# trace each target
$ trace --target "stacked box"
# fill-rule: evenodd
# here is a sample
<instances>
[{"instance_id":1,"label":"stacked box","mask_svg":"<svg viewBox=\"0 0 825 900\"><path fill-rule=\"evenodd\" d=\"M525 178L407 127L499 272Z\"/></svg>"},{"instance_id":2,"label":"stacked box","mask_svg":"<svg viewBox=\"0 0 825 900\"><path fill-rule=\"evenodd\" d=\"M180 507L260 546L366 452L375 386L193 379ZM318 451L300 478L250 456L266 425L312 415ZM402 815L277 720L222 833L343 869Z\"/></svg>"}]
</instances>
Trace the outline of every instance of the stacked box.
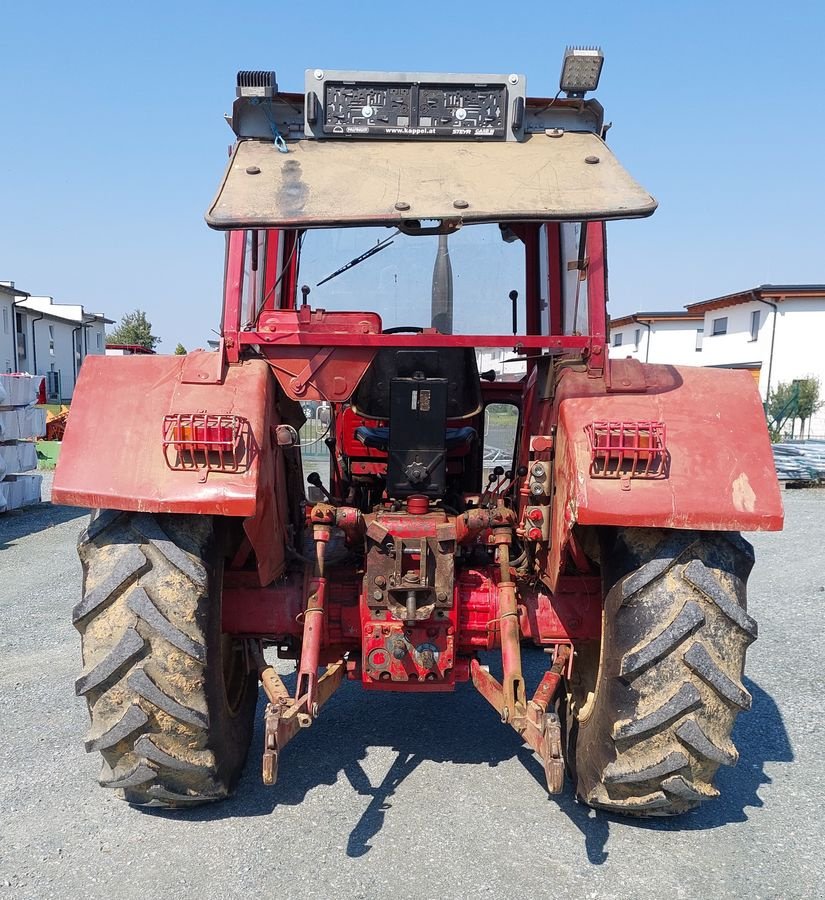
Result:
<instances>
[{"instance_id":1,"label":"stacked box","mask_svg":"<svg viewBox=\"0 0 825 900\"><path fill-rule=\"evenodd\" d=\"M37 468L37 457L35 439L45 434L45 411L34 407L43 378L38 376L15 374L0 376L0 512L18 508L40 502L41 476L33 473Z\"/></svg>"},{"instance_id":2,"label":"stacked box","mask_svg":"<svg viewBox=\"0 0 825 900\"><path fill-rule=\"evenodd\" d=\"M7 476L0 484L0 513L30 505L41 503L41 491L42 475L17 475Z\"/></svg>"},{"instance_id":3,"label":"stacked box","mask_svg":"<svg viewBox=\"0 0 825 900\"><path fill-rule=\"evenodd\" d=\"M0 374L0 407L28 407L35 403L43 380L43 376L33 376L25 374Z\"/></svg>"},{"instance_id":4,"label":"stacked box","mask_svg":"<svg viewBox=\"0 0 825 900\"><path fill-rule=\"evenodd\" d=\"M15 441L6 443L0 443L0 472L18 474L31 471L37 469L37 454L35 444L30 441Z\"/></svg>"},{"instance_id":5,"label":"stacked box","mask_svg":"<svg viewBox=\"0 0 825 900\"><path fill-rule=\"evenodd\" d=\"M20 408L6 408L0 405L0 443L24 440L32 440L44 435L46 428L46 411L42 408L32 406Z\"/></svg>"}]
</instances>

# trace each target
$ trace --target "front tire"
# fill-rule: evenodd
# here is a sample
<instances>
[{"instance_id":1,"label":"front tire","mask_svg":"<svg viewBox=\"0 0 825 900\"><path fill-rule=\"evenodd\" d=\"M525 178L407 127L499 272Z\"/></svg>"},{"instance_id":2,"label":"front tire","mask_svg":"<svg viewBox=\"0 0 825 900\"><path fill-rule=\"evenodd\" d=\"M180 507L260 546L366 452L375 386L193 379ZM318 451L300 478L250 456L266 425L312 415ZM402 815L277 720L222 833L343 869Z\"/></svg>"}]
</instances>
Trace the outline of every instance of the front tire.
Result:
<instances>
[{"instance_id":1,"label":"front tire","mask_svg":"<svg viewBox=\"0 0 825 900\"><path fill-rule=\"evenodd\" d=\"M104 511L95 515L78 542L83 571L83 598L73 611L73 621L81 635L84 671L76 684L77 693L86 698L92 722L85 749L103 754L100 783L135 805L182 807L222 799L231 793L243 767L251 737L257 694L257 677L249 671L242 643L221 633L221 587L224 555L216 520L209 516L157 515Z\"/></svg>"},{"instance_id":2,"label":"front tire","mask_svg":"<svg viewBox=\"0 0 825 900\"><path fill-rule=\"evenodd\" d=\"M737 534L624 528L606 533L602 542L602 571L606 587L601 654L581 654L581 668L570 688L568 753L579 799L592 806L635 816L675 815L696 807L705 799L719 795L712 780L720 764L733 765L739 756L730 739L736 715L750 707L751 697L741 682L747 646L757 637L757 625L746 611L746 581L754 560L751 546Z\"/></svg>"}]
</instances>

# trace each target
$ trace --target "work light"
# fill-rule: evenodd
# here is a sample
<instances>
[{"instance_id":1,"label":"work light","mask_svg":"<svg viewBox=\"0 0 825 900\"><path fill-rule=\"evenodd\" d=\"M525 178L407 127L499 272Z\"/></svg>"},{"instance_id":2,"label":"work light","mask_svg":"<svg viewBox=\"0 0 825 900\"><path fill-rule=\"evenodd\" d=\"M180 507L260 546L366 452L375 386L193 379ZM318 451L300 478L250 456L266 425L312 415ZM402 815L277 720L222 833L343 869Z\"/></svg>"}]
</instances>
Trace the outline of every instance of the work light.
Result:
<instances>
[{"instance_id":1,"label":"work light","mask_svg":"<svg viewBox=\"0 0 825 900\"><path fill-rule=\"evenodd\" d=\"M602 51L599 47L567 47L565 51L562 70L560 78L560 91L566 92L569 97L583 97L585 92L595 90L598 84L604 59Z\"/></svg>"}]
</instances>

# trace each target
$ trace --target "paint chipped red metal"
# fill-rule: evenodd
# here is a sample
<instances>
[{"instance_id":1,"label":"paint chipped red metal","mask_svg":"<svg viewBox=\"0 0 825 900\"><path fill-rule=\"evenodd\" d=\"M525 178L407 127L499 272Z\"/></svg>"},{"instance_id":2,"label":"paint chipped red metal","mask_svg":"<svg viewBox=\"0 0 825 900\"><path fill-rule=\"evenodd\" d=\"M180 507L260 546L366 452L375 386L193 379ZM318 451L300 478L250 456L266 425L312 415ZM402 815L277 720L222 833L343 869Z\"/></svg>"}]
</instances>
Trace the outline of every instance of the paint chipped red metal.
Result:
<instances>
[{"instance_id":1,"label":"paint chipped red metal","mask_svg":"<svg viewBox=\"0 0 825 900\"><path fill-rule=\"evenodd\" d=\"M55 502L78 506L142 511L254 516L258 506L257 494L263 461L272 456L267 423L275 407L272 376L266 363L255 359L227 369L223 383L182 383L183 369L194 370L197 360L182 356L138 355L121 357L90 356L83 362L55 476L53 495ZM215 472L191 471L172 471L164 460L162 426L166 414L199 412L240 416L249 423L254 442L245 470L231 473ZM202 351L206 367L215 354Z\"/></svg>"},{"instance_id":2,"label":"paint chipped red metal","mask_svg":"<svg viewBox=\"0 0 825 900\"><path fill-rule=\"evenodd\" d=\"M752 377L747 372L644 364L648 391L636 394L605 394L603 383L571 370L562 376L558 391L557 470L551 541L547 567L547 582L552 588L558 575L568 533L575 524L744 531L782 529L783 511L762 405ZM586 428L594 419L640 421L654 417L667 426L668 477L659 479L603 479L590 477L591 452Z\"/></svg>"}]
</instances>

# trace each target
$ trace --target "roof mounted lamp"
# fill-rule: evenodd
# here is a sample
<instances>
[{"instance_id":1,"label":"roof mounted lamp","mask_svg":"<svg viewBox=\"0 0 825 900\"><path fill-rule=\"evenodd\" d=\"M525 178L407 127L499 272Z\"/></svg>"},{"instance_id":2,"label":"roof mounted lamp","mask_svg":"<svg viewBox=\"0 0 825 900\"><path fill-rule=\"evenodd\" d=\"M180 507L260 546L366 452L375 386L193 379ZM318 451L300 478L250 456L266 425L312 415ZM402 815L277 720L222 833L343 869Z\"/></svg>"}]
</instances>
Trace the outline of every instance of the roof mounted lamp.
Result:
<instances>
[{"instance_id":1,"label":"roof mounted lamp","mask_svg":"<svg viewBox=\"0 0 825 900\"><path fill-rule=\"evenodd\" d=\"M602 48L594 47L567 47L565 51L562 70L560 78L560 91L565 92L570 98L582 98L586 92L595 90L598 84L604 60Z\"/></svg>"},{"instance_id":2,"label":"roof mounted lamp","mask_svg":"<svg viewBox=\"0 0 825 900\"><path fill-rule=\"evenodd\" d=\"M237 72L236 89L236 97L271 99L279 92L275 71L249 70L243 70Z\"/></svg>"}]
</instances>

